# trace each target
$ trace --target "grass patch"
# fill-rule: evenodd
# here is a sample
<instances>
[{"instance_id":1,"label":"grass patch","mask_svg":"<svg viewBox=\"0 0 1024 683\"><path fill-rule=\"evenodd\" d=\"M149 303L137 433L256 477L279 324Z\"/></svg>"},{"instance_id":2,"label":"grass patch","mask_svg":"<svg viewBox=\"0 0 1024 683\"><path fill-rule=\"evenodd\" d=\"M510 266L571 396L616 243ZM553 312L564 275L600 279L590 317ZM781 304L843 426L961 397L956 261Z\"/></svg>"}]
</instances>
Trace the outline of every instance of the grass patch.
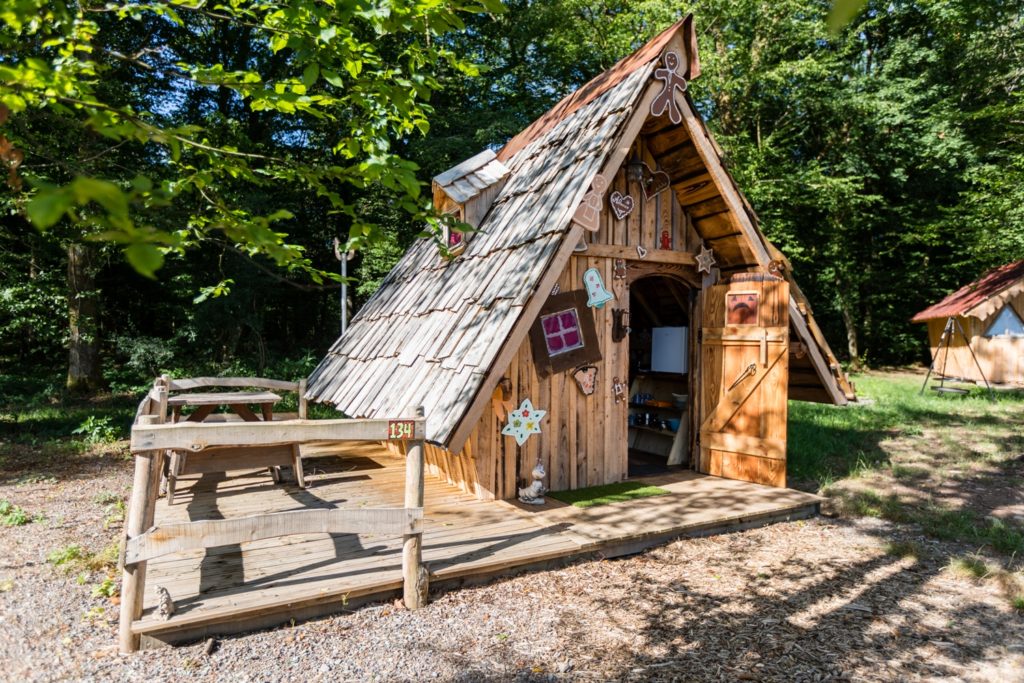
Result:
<instances>
[{"instance_id":1,"label":"grass patch","mask_svg":"<svg viewBox=\"0 0 1024 683\"><path fill-rule=\"evenodd\" d=\"M923 555L923 550L918 543L911 541L894 541L886 544L884 550L886 554L892 556L900 558L911 558L918 559Z\"/></svg>"},{"instance_id":2,"label":"grass patch","mask_svg":"<svg viewBox=\"0 0 1024 683\"><path fill-rule=\"evenodd\" d=\"M973 554L955 558L950 562L947 568L950 573L961 578L972 579L983 579L993 573L985 559L977 555Z\"/></svg>"},{"instance_id":3,"label":"grass patch","mask_svg":"<svg viewBox=\"0 0 1024 683\"><path fill-rule=\"evenodd\" d=\"M884 495L872 489L864 489L862 490L850 491L842 490L835 494L831 489L825 493L836 500L838 511L845 516L862 516L879 518L897 522L909 521L906 509L895 494Z\"/></svg>"},{"instance_id":4,"label":"grass patch","mask_svg":"<svg viewBox=\"0 0 1024 683\"><path fill-rule=\"evenodd\" d=\"M47 561L55 567L62 568L69 570L82 561L86 554L82 547L76 544L73 544L56 549L47 556Z\"/></svg>"},{"instance_id":5,"label":"grass patch","mask_svg":"<svg viewBox=\"0 0 1024 683\"><path fill-rule=\"evenodd\" d=\"M647 485L637 482L621 482L612 484L547 494L552 498L579 508L586 508L618 502L669 494L668 490L655 486Z\"/></svg>"},{"instance_id":6,"label":"grass patch","mask_svg":"<svg viewBox=\"0 0 1024 683\"><path fill-rule=\"evenodd\" d=\"M926 533L938 539L982 543L1005 555L1018 555L1024 552L1024 531L997 519L981 519L975 513L965 510L952 510L934 507L921 510L912 516L913 521L919 522Z\"/></svg>"},{"instance_id":7,"label":"grass patch","mask_svg":"<svg viewBox=\"0 0 1024 683\"><path fill-rule=\"evenodd\" d=\"M109 571L116 567L119 558L120 548L119 541L115 540L97 553L91 553L78 544L71 544L54 550L47 556L47 561L55 567L68 572L76 569L86 569L90 571Z\"/></svg>"},{"instance_id":8,"label":"grass patch","mask_svg":"<svg viewBox=\"0 0 1024 683\"><path fill-rule=\"evenodd\" d=\"M886 468L895 464L894 445L929 453L945 462L970 462L992 458L992 445L978 449L978 443L987 442L996 446L995 452L1020 452L1024 447L1024 437L1011 427L1024 402L1024 396L1016 392L998 393L995 401L990 401L984 388L974 388L965 396L940 395L929 391L919 394L923 375L864 374L853 376L859 397L872 402L841 407L797 401L789 401L787 470L791 479L815 483L820 487L834 481Z\"/></svg>"}]
</instances>

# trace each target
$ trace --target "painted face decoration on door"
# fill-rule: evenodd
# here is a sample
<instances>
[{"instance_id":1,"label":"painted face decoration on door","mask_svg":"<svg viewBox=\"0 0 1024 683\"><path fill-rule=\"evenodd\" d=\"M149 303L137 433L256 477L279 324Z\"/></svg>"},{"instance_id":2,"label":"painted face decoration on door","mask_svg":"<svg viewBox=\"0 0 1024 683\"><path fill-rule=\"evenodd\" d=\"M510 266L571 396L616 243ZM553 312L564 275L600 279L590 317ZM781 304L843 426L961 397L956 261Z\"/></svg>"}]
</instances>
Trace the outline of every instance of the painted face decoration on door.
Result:
<instances>
[{"instance_id":1,"label":"painted face decoration on door","mask_svg":"<svg viewBox=\"0 0 1024 683\"><path fill-rule=\"evenodd\" d=\"M755 292L730 292L727 296L727 312L726 323L734 325L758 325L759 294Z\"/></svg>"}]
</instances>

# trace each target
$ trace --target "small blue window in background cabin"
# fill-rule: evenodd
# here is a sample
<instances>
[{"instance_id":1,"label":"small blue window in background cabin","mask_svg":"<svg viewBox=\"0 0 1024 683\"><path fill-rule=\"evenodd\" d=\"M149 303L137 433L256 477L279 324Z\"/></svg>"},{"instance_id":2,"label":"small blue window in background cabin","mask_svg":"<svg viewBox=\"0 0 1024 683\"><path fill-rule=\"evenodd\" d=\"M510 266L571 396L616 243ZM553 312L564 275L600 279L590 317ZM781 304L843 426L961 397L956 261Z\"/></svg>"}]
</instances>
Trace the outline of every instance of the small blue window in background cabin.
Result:
<instances>
[{"instance_id":1,"label":"small blue window in background cabin","mask_svg":"<svg viewBox=\"0 0 1024 683\"><path fill-rule=\"evenodd\" d=\"M1024 323L1014 309L1010 305L1005 305L985 333L984 337L1024 337Z\"/></svg>"}]
</instances>

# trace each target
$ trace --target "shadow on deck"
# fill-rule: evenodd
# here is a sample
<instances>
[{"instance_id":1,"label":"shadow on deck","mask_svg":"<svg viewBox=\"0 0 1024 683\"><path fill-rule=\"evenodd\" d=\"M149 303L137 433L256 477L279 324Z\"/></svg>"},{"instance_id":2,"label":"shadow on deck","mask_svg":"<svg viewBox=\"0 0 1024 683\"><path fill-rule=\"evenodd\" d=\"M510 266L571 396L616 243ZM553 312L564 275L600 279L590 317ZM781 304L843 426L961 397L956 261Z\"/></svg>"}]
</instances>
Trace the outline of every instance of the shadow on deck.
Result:
<instances>
[{"instance_id":1,"label":"shadow on deck","mask_svg":"<svg viewBox=\"0 0 1024 683\"><path fill-rule=\"evenodd\" d=\"M480 501L437 479L427 477L425 494L423 559L430 572L432 590L550 566L585 557L612 557L636 552L679 536L705 535L816 514L820 500L814 495L681 471L640 479L667 489L670 494L581 510L555 501L542 506L528 506L506 501ZM133 627L147 645L188 641L216 634L242 632L337 612L364 602L392 598L401 593L402 538L360 534L307 534L281 537L162 557L149 562L143 616ZM175 505L158 500L155 523L162 524L316 508L358 508L400 506L403 501L405 462L374 443L349 443L342 446L316 446L303 449L308 489L273 484L266 470L208 474L181 479ZM168 589L177 611L167 622L153 615L158 585Z\"/></svg>"}]
</instances>

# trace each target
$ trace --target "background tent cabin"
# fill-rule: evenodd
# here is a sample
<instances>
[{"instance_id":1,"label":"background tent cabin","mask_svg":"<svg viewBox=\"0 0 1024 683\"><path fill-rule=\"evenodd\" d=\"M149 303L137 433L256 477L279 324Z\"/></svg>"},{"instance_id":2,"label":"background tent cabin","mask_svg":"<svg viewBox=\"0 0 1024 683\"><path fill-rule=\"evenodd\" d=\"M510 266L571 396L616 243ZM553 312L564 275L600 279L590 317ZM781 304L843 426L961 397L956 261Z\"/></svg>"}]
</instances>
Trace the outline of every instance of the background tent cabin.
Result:
<instances>
[{"instance_id":1,"label":"background tent cabin","mask_svg":"<svg viewBox=\"0 0 1024 683\"><path fill-rule=\"evenodd\" d=\"M1008 264L991 271L978 280L963 287L913 317L912 322L927 323L930 351L934 360L934 371L940 376L984 383L985 379L992 383L1024 384L1024 260ZM956 329L950 338L948 352L944 349L943 331L950 317L960 323L967 339Z\"/></svg>"},{"instance_id":2,"label":"background tent cabin","mask_svg":"<svg viewBox=\"0 0 1024 683\"><path fill-rule=\"evenodd\" d=\"M692 19L687 17L570 95L512 139L495 156L479 154L434 179L435 201L479 228L458 241L458 255L444 259L431 239L413 244L310 377L308 398L333 405L351 417L373 417L421 404L427 407L427 469L481 499L514 497L538 461L544 465L551 490L574 489L621 481L636 467L682 463L700 472L779 486L785 485L786 397L845 404L854 393L816 324L785 257L761 234L755 214L724 167L718 148L685 91L685 83L701 74Z\"/></svg>"}]
</instances>

